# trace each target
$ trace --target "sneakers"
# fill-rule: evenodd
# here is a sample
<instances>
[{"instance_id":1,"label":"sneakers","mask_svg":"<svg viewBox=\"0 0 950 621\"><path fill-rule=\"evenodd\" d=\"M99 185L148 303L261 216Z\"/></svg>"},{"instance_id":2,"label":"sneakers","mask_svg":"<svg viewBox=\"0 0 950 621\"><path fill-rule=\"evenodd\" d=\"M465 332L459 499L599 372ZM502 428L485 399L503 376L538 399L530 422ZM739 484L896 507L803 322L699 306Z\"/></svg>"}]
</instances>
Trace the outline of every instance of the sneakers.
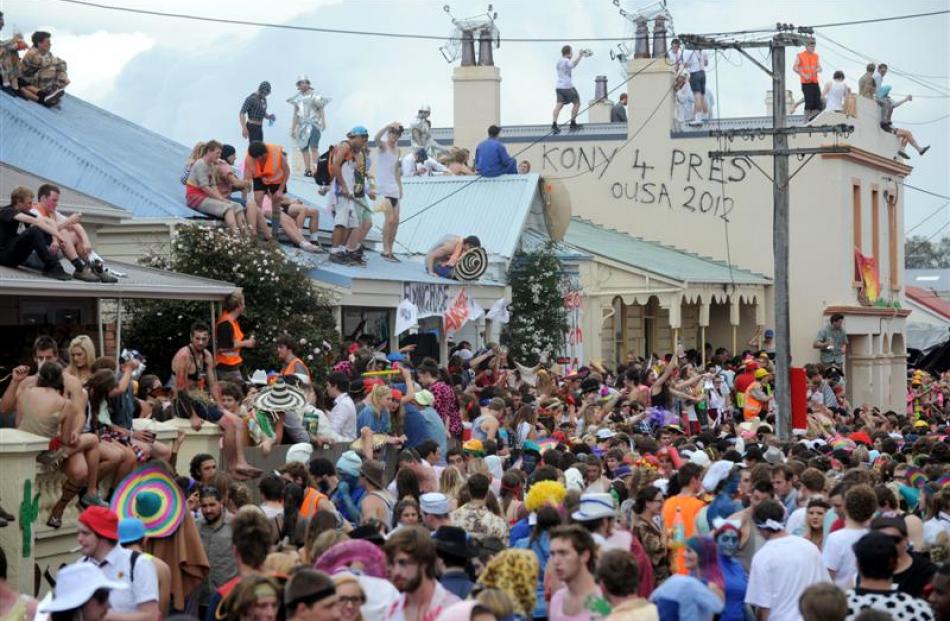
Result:
<instances>
[{"instance_id":1,"label":"sneakers","mask_svg":"<svg viewBox=\"0 0 950 621\"><path fill-rule=\"evenodd\" d=\"M560 134L562 130L558 127L557 123L552 123L551 128L551 133L555 135Z\"/></svg>"},{"instance_id":2,"label":"sneakers","mask_svg":"<svg viewBox=\"0 0 950 621\"><path fill-rule=\"evenodd\" d=\"M300 243L299 248L306 252L313 253L317 253L320 251L318 246L315 245L308 241L305 240Z\"/></svg>"},{"instance_id":3,"label":"sneakers","mask_svg":"<svg viewBox=\"0 0 950 621\"><path fill-rule=\"evenodd\" d=\"M578 124L573 118L570 123L569 128L570 131L574 131L578 130L582 128L582 125Z\"/></svg>"},{"instance_id":4,"label":"sneakers","mask_svg":"<svg viewBox=\"0 0 950 621\"><path fill-rule=\"evenodd\" d=\"M910 159L910 157L905 151L901 150L900 149L897 153L899 156L905 159Z\"/></svg>"},{"instance_id":5,"label":"sneakers","mask_svg":"<svg viewBox=\"0 0 950 621\"><path fill-rule=\"evenodd\" d=\"M919 154L922 156L923 155L930 149L930 145L928 145L923 147L919 150Z\"/></svg>"},{"instance_id":6,"label":"sneakers","mask_svg":"<svg viewBox=\"0 0 950 621\"><path fill-rule=\"evenodd\" d=\"M380 255L384 260L395 263L400 263L401 261L393 254L389 254L383 253Z\"/></svg>"},{"instance_id":7,"label":"sneakers","mask_svg":"<svg viewBox=\"0 0 950 621\"><path fill-rule=\"evenodd\" d=\"M46 270L44 270L43 275L60 281L68 281L72 278L57 261L56 263Z\"/></svg>"},{"instance_id":8,"label":"sneakers","mask_svg":"<svg viewBox=\"0 0 950 621\"><path fill-rule=\"evenodd\" d=\"M102 499L96 494L87 493L81 497L79 502L80 506L84 507L97 506L108 508L109 504Z\"/></svg>"},{"instance_id":9,"label":"sneakers","mask_svg":"<svg viewBox=\"0 0 950 621\"><path fill-rule=\"evenodd\" d=\"M699 117L695 117L694 119L688 122L688 125L692 127L697 127L702 126L703 122Z\"/></svg>"},{"instance_id":10,"label":"sneakers","mask_svg":"<svg viewBox=\"0 0 950 621\"><path fill-rule=\"evenodd\" d=\"M87 264L80 269L76 269L73 273L73 278L84 282L93 283L101 282L100 278L94 273L91 267Z\"/></svg>"},{"instance_id":11,"label":"sneakers","mask_svg":"<svg viewBox=\"0 0 950 621\"><path fill-rule=\"evenodd\" d=\"M119 282L117 278L108 272L101 261L95 261L92 265L92 270L101 282L111 284Z\"/></svg>"},{"instance_id":12,"label":"sneakers","mask_svg":"<svg viewBox=\"0 0 950 621\"><path fill-rule=\"evenodd\" d=\"M349 251L346 253L347 257L352 265L364 267L366 266L366 261L363 256L361 250L356 251Z\"/></svg>"},{"instance_id":13,"label":"sneakers","mask_svg":"<svg viewBox=\"0 0 950 621\"><path fill-rule=\"evenodd\" d=\"M348 253L342 252L331 252L329 258L331 262L343 265L350 265L351 261Z\"/></svg>"},{"instance_id":14,"label":"sneakers","mask_svg":"<svg viewBox=\"0 0 950 621\"><path fill-rule=\"evenodd\" d=\"M319 233L311 233L309 236L309 241L314 244L319 245Z\"/></svg>"}]
</instances>

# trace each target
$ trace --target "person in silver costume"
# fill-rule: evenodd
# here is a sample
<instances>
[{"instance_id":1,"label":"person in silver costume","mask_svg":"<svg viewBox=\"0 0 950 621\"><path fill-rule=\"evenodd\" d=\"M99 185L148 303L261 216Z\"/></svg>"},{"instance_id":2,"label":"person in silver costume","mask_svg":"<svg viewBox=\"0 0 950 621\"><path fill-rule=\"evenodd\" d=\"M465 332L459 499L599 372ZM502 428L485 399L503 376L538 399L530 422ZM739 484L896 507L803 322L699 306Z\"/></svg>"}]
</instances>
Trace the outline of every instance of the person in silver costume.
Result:
<instances>
[{"instance_id":1,"label":"person in silver costume","mask_svg":"<svg viewBox=\"0 0 950 621\"><path fill-rule=\"evenodd\" d=\"M412 150L425 149L429 154L440 153L447 153L448 149L437 143L432 136L430 116L431 112L431 108L427 105L422 105L419 109L417 117L410 125Z\"/></svg>"},{"instance_id":2,"label":"person in silver costume","mask_svg":"<svg viewBox=\"0 0 950 621\"><path fill-rule=\"evenodd\" d=\"M311 86L309 77L301 74L296 81L298 92L286 101L294 107L294 111L290 133L301 151L306 171L305 175L309 177L314 173L319 155L319 143L322 132L326 127L325 107L331 100L318 94Z\"/></svg>"}]
</instances>

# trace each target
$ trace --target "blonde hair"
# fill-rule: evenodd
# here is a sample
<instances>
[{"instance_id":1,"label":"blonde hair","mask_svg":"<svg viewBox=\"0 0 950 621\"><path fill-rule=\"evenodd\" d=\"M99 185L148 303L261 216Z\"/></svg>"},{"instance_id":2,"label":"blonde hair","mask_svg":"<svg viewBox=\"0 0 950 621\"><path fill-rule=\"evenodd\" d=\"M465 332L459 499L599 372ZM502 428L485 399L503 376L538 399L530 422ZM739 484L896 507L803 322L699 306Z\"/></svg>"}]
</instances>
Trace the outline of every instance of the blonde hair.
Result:
<instances>
[{"instance_id":1,"label":"blonde hair","mask_svg":"<svg viewBox=\"0 0 950 621\"><path fill-rule=\"evenodd\" d=\"M191 152L186 160L186 165L190 165L192 164L203 155L206 143L205 141L199 141L195 143L195 144Z\"/></svg>"},{"instance_id":2,"label":"blonde hair","mask_svg":"<svg viewBox=\"0 0 950 621\"><path fill-rule=\"evenodd\" d=\"M320 557L330 548L338 543L349 540L349 536L339 531L333 530L327 530L317 536L309 550L307 556L309 560L314 561Z\"/></svg>"},{"instance_id":3,"label":"blonde hair","mask_svg":"<svg viewBox=\"0 0 950 621\"><path fill-rule=\"evenodd\" d=\"M86 369L91 367L96 358L95 349L93 342L89 336L85 335L79 335L72 339L69 344L68 351L70 354L70 363L64 371L78 378L78 368L74 366L71 357L72 350L77 347L84 352L86 359Z\"/></svg>"},{"instance_id":4,"label":"blonde hair","mask_svg":"<svg viewBox=\"0 0 950 621\"><path fill-rule=\"evenodd\" d=\"M384 384L378 384L371 391L370 399L378 417L382 416L382 412L383 408L382 401L386 396L392 394L392 389L388 386Z\"/></svg>"},{"instance_id":5,"label":"blonde hair","mask_svg":"<svg viewBox=\"0 0 950 621\"><path fill-rule=\"evenodd\" d=\"M465 481L457 467L451 466L447 466L441 473L439 481L439 486L440 492L444 494L449 498L457 498L459 492L464 485Z\"/></svg>"},{"instance_id":6,"label":"blonde hair","mask_svg":"<svg viewBox=\"0 0 950 621\"><path fill-rule=\"evenodd\" d=\"M11 204L16 204L22 201L26 201L31 202L34 196L33 192L30 188L23 186L16 186L11 193Z\"/></svg>"}]
</instances>

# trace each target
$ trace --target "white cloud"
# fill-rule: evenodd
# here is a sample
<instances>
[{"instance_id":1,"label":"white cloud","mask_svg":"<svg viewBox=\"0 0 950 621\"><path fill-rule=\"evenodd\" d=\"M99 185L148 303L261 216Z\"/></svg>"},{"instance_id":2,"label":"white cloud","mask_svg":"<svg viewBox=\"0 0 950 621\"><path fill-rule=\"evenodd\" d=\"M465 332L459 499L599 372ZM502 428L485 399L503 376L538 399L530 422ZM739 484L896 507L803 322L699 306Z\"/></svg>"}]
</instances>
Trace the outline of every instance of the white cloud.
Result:
<instances>
[{"instance_id":1,"label":"white cloud","mask_svg":"<svg viewBox=\"0 0 950 621\"><path fill-rule=\"evenodd\" d=\"M142 33L113 33L102 31L79 35L56 29L53 33L54 54L67 61L71 84L70 93L96 103L102 103L108 98L117 79L127 64L138 55L151 49L157 43L149 36Z\"/></svg>"}]
</instances>

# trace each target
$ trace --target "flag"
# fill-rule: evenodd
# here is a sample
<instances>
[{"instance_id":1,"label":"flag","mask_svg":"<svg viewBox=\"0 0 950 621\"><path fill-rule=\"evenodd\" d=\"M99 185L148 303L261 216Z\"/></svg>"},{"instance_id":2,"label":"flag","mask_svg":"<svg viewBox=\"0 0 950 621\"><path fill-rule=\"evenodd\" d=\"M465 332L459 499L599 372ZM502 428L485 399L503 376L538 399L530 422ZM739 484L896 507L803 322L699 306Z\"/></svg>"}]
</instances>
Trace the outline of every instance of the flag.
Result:
<instances>
[{"instance_id":1,"label":"flag","mask_svg":"<svg viewBox=\"0 0 950 621\"><path fill-rule=\"evenodd\" d=\"M443 316L443 323L446 334L457 332L469 319L470 308L468 294L463 288L455 298Z\"/></svg>"},{"instance_id":2,"label":"flag","mask_svg":"<svg viewBox=\"0 0 950 621\"><path fill-rule=\"evenodd\" d=\"M469 314L468 321L474 321L478 319L484 315L485 311L478 303L474 298L469 298L468 306Z\"/></svg>"},{"instance_id":3,"label":"flag","mask_svg":"<svg viewBox=\"0 0 950 621\"><path fill-rule=\"evenodd\" d=\"M509 322L510 316L508 309L508 303L503 297L494 303L486 314L486 318L504 324Z\"/></svg>"},{"instance_id":4,"label":"flag","mask_svg":"<svg viewBox=\"0 0 950 621\"><path fill-rule=\"evenodd\" d=\"M396 316L395 331L397 336L410 329L417 326L418 322L418 307L407 298L400 303L396 310Z\"/></svg>"},{"instance_id":5,"label":"flag","mask_svg":"<svg viewBox=\"0 0 950 621\"><path fill-rule=\"evenodd\" d=\"M878 299L880 295L880 286L877 262L876 258L872 257L866 257L856 250L855 255L856 266L858 270L858 274L863 285L865 295L869 304L874 304Z\"/></svg>"}]
</instances>

